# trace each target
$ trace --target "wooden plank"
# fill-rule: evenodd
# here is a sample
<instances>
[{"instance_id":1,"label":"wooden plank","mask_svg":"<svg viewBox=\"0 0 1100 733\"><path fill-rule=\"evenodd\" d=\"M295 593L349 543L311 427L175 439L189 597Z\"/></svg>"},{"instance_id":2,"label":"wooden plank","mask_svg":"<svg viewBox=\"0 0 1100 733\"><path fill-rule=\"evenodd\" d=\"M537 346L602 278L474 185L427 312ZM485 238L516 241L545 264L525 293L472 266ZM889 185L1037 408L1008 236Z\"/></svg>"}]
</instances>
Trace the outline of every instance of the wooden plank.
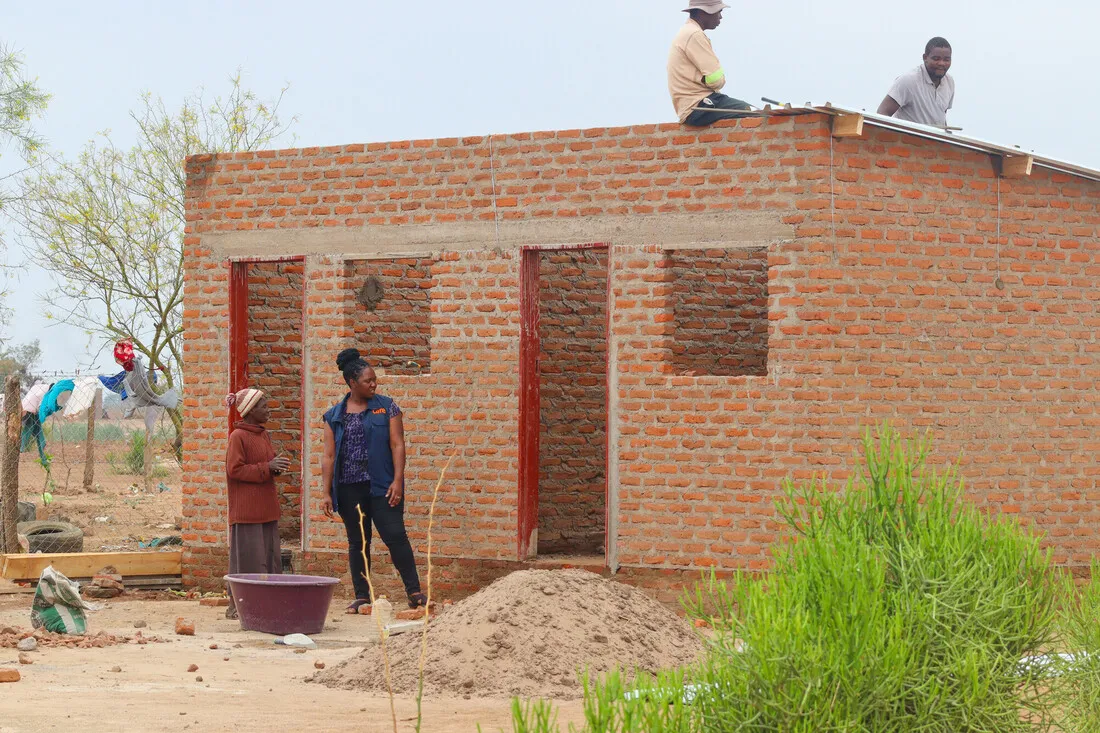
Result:
<instances>
[{"instance_id":1,"label":"wooden plank","mask_svg":"<svg viewBox=\"0 0 1100 733\"><path fill-rule=\"evenodd\" d=\"M24 587L16 584L13 582L0 579L0 596L4 596L30 594L34 592L34 588L29 586Z\"/></svg>"},{"instance_id":2,"label":"wooden plank","mask_svg":"<svg viewBox=\"0 0 1100 733\"><path fill-rule=\"evenodd\" d=\"M1034 162L1033 156L1024 154L1016 156L1002 156L1002 177L1008 179L1016 179L1030 177Z\"/></svg>"},{"instance_id":3,"label":"wooden plank","mask_svg":"<svg viewBox=\"0 0 1100 733\"><path fill-rule=\"evenodd\" d=\"M182 551L163 551L158 552L74 553L32 554L11 554L2 556L0 576L10 580L37 580L46 567L52 565L59 572L71 578L89 578L107 565L114 566L122 576L173 576L182 574Z\"/></svg>"},{"instance_id":4,"label":"wooden plank","mask_svg":"<svg viewBox=\"0 0 1100 733\"><path fill-rule=\"evenodd\" d=\"M852 138L862 136L865 118L862 114L839 114L833 118L833 124L832 133L835 138Z\"/></svg>"}]
</instances>

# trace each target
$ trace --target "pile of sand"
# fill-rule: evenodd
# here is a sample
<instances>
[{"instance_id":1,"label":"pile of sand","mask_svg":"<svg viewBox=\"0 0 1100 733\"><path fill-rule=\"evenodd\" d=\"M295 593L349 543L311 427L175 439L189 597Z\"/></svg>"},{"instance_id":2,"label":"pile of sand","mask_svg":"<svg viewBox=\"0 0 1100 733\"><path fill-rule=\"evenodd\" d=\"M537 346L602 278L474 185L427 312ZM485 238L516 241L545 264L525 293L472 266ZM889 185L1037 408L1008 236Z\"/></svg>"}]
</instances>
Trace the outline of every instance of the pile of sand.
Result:
<instances>
[{"instance_id":1,"label":"pile of sand","mask_svg":"<svg viewBox=\"0 0 1100 733\"><path fill-rule=\"evenodd\" d=\"M581 696L578 669L601 673L614 669L654 671L694 663L702 650L702 641L684 620L634 588L579 570L550 571L532 570L512 573L449 609L430 624L425 670L425 690L431 693L486 697L519 695L568 698ZM375 646L337 667L315 675L311 680L342 689L386 691L381 649ZM421 633L408 633L389 638L387 644L395 693L416 692Z\"/></svg>"}]
</instances>

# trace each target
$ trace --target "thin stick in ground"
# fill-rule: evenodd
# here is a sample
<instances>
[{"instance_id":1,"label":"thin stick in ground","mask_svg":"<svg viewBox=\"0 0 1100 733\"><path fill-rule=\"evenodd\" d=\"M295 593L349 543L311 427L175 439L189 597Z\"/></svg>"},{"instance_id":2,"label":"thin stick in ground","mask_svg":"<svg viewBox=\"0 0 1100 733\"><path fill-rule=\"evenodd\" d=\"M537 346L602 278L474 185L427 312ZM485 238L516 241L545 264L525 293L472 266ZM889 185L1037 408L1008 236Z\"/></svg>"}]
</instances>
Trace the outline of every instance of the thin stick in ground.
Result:
<instances>
[{"instance_id":1,"label":"thin stick in ground","mask_svg":"<svg viewBox=\"0 0 1100 733\"><path fill-rule=\"evenodd\" d=\"M398 733L395 700L390 668L390 663L386 643L386 633L379 614L373 613L379 631L380 645L384 662L384 672L389 698L391 712L392 724L394 733ZM367 553L367 539L365 523L365 516L360 505L356 504L356 508L359 515L359 520L361 543L361 552L365 567L364 577L367 581L372 609L373 612L376 599L375 591L371 577L369 561Z\"/></svg>"},{"instance_id":2,"label":"thin stick in ground","mask_svg":"<svg viewBox=\"0 0 1100 733\"><path fill-rule=\"evenodd\" d=\"M427 588L424 621L421 643L421 649L418 667L418 686L416 702L417 709L416 732L420 733L422 722L422 702L424 682L424 671L426 658L428 629L430 621L430 615L432 592L432 530L435 508L439 490L458 450L456 447L441 472L433 493L429 512L427 532L427 551L426 562L427 566L426 579Z\"/></svg>"}]
</instances>

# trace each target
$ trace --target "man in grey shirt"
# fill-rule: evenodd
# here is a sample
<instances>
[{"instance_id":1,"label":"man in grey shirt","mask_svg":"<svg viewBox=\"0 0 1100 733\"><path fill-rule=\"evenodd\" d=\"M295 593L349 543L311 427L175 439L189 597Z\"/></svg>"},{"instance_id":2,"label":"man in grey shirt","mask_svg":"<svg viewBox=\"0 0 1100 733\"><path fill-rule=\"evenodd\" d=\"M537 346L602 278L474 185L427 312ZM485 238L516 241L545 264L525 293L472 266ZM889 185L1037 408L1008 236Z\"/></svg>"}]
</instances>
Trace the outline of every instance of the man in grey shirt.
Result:
<instances>
[{"instance_id":1,"label":"man in grey shirt","mask_svg":"<svg viewBox=\"0 0 1100 733\"><path fill-rule=\"evenodd\" d=\"M955 91L954 79L948 74L952 61L952 50L948 41L940 36L930 40L926 46L923 62L916 70L898 77L877 110L879 114L921 124L943 128L947 128L947 112L952 108Z\"/></svg>"}]
</instances>

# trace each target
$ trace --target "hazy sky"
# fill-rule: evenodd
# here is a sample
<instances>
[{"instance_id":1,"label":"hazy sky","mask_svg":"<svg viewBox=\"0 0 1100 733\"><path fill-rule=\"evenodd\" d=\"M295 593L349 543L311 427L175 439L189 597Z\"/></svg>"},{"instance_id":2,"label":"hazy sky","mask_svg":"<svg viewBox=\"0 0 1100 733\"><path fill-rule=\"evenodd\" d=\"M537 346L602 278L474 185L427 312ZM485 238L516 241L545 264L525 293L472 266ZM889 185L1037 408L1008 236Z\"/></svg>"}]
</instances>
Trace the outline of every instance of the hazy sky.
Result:
<instances>
[{"instance_id":1,"label":"hazy sky","mask_svg":"<svg viewBox=\"0 0 1100 733\"><path fill-rule=\"evenodd\" d=\"M99 131L110 129L120 144L133 140L128 114L144 90L162 96L170 106L200 87L219 93L238 67L251 88L265 96L290 83L283 112L300 118L293 131L299 145L315 145L675 121L664 80L668 46L684 17L679 11L688 0L553 0L541 3L496 0L395 2L324 0L59 1L34 3L0 0L0 43L23 52L27 69L54 98L40 128L52 148L71 156ZM875 109L896 76L918 65L927 39L942 34L953 43L957 106L948 119L970 135L1100 169L1100 103L1095 76L1100 66L1100 4L1093 0L964 0L950 4L859 0L726 0L733 6L712 39L729 77L726 92L758 105L761 97ZM16 341L41 338L46 369L68 371L93 365L80 330L45 326L38 295L52 285L47 276L32 269L10 286L17 316L7 336ZM8 260L22 259L18 243L9 241ZM0 170L11 169L13 154L5 153ZM113 368L109 354L96 365Z\"/></svg>"}]
</instances>

